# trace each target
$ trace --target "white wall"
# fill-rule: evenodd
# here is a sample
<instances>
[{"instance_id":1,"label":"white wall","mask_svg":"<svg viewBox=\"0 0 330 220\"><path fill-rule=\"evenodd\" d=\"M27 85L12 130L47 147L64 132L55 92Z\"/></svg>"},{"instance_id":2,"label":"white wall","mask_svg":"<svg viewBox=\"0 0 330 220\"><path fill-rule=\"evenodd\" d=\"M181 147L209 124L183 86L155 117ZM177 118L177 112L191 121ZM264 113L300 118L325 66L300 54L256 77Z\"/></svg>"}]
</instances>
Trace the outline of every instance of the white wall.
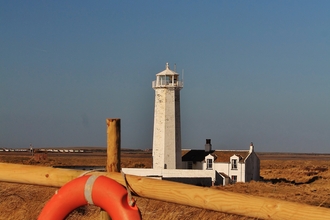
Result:
<instances>
[{"instance_id":1,"label":"white wall","mask_svg":"<svg viewBox=\"0 0 330 220\"><path fill-rule=\"evenodd\" d=\"M154 121L153 146L153 168L158 169L176 169L182 167L181 162L181 148L180 113L180 99L179 90L167 88L155 88L155 98Z\"/></svg>"},{"instance_id":2,"label":"white wall","mask_svg":"<svg viewBox=\"0 0 330 220\"><path fill-rule=\"evenodd\" d=\"M255 152L251 152L245 160L246 168L245 172L246 182L253 180L258 181L259 181L260 177L260 161Z\"/></svg>"},{"instance_id":3,"label":"white wall","mask_svg":"<svg viewBox=\"0 0 330 220\"><path fill-rule=\"evenodd\" d=\"M229 164L227 163L215 163L214 166L216 171L218 172L222 172L228 175L229 169Z\"/></svg>"},{"instance_id":4,"label":"white wall","mask_svg":"<svg viewBox=\"0 0 330 220\"><path fill-rule=\"evenodd\" d=\"M125 174L129 174L139 176L148 176L155 177L159 176L164 177L187 177L192 178L197 177L195 178L202 177L208 177L212 178L212 181L215 181L215 171L213 170L206 170L176 169L154 169L134 168L122 168L122 170Z\"/></svg>"}]
</instances>

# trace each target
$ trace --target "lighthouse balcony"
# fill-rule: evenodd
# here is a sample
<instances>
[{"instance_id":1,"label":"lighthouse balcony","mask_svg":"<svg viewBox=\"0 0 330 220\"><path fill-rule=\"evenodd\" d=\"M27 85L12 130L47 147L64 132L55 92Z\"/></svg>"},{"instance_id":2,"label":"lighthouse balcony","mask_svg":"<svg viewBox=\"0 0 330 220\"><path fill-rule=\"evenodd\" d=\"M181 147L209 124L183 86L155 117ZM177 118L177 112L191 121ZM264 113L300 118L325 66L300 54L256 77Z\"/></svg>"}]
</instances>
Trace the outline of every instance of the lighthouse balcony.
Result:
<instances>
[{"instance_id":1,"label":"lighthouse balcony","mask_svg":"<svg viewBox=\"0 0 330 220\"><path fill-rule=\"evenodd\" d=\"M169 81L158 81L156 80L152 82L152 88L167 88L165 87L172 88L174 87L181 88L183 87L183 82L181 81L177 81L173 82Z\"/></svg>"}]
</instances>

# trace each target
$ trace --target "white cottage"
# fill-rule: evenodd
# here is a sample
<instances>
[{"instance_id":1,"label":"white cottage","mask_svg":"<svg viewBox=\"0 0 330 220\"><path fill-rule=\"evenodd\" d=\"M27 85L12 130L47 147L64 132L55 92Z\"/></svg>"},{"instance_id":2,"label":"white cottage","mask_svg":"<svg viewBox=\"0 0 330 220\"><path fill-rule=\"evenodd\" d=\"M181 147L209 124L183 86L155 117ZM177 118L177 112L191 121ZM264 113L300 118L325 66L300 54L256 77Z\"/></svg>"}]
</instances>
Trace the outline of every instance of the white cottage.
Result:
<instances>
[{"instance_id":1,"label":"white cottage","mask_svg":"<svg viewBox=\"0 0 330 220\"><path fill-rule=\"evenodd\" d=\"M248 182L252 180L258 181L260 177L260 161L256 153L255 154L253 143L251 142L249 150L211 150L211 139L206 139L205 150L183 150L182 165L184 169L205 170L213 170L221 177L216 178L216 184L224 185L229 183L242 182Z\"/></svg>"}]
</instances>

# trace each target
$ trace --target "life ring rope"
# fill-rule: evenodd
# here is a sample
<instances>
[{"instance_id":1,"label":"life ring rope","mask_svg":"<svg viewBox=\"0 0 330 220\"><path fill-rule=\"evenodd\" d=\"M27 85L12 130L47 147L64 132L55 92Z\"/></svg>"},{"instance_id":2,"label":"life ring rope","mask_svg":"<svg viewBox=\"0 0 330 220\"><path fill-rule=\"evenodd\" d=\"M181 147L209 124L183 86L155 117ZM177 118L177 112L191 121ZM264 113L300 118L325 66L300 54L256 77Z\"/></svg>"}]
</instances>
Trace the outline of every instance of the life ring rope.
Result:
<instances>
[{"instance_id":1,"label":"life ring rope","mask_svg":"<svg viewBox=\"0 0 330 220\"><path fill-rule=\"evenodd\" d=\"M126 175L122 170L121 173L123 177L126 187L126 188L128 195L129 201L129 205L133 207L135 205L135 201L132 196L131 189L128 183L126 177Z\"/></svg>"}]
</instances>

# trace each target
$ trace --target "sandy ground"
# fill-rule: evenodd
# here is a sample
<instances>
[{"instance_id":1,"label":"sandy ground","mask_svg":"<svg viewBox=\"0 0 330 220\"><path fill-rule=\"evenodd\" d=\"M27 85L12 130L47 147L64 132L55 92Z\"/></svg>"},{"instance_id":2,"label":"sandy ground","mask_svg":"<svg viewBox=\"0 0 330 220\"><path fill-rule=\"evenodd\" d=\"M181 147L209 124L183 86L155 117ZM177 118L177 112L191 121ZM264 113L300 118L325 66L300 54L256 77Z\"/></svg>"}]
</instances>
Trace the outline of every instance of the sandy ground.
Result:
<instances>
[{"instance_id":1,"label":"sandy ground","mask_svg":"<svg viewBox=\"0 0 330 220\"><path fill-rule=\"evenodd\" d=\"M245 183L239 183L222 187L214 187L216 189L285 200L330 208L330 173L329 169L330 161L330 155L269 154L264 153L260 154L261 164L261 175L264 181ZM37 219L38 215L46 203L54 194L58 188L0 182L0 220L15 219ZM250 218L206 210L148 199L135 197L143 219L224 219L230 220L239 219L253 219ZM0 153L0 162L4 162L24 164L33 164L39 166L67 166L76 165L105 166L106 162L106 154L100 154L77 155L73 154L48 154L46 158L31 158L31 155L26 153L12 154ZM152 160L150 154L140 153L131 153L127 152L122 154L121 163L122 167L151 167ZM91 205L75 209L66 219L99 219L99 208Z\"/></svg>"}]
</instances>

